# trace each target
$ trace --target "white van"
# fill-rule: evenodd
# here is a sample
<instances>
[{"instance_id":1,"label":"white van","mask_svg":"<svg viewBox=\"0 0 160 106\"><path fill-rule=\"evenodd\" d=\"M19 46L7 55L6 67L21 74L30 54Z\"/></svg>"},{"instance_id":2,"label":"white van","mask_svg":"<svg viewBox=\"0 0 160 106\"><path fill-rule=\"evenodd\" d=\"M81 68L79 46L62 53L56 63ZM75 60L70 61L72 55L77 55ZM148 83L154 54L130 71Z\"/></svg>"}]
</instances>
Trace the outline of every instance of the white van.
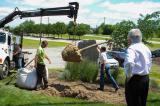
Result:
<instances>
[{"instance_id":1,"label":"white van","mask_svg":"<svg viewBox=\"0 0 160 106\"><path fill-rule=\"evenodd\" d=\"M109 64L111 68L118 68L119 66L119 62L115 59L108 53L106 51L107 60L109 61L107 61ZM99 57L98 59L98 64L99 62Z\"/></svg>"}]
</instances>

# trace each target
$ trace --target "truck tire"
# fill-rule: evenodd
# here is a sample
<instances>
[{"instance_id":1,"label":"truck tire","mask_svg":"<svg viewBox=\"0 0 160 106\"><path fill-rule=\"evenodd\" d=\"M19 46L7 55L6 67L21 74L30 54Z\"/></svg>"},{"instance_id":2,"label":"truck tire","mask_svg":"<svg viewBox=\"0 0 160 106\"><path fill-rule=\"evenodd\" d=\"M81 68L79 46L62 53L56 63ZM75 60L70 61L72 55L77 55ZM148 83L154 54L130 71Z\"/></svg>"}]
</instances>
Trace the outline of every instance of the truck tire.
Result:
<instances>
[{"instance_id":1,"label":"truck tire","mask_svg":"<svg viewBox=\"0 0 160 106\"><path fill-rule=\"evenodd\" d=\"M3 79L7 77L9 72L9 64L7 60L5 60L2 66L2 68L0 74L0 79Z\"/></svg>"}]
</instances>

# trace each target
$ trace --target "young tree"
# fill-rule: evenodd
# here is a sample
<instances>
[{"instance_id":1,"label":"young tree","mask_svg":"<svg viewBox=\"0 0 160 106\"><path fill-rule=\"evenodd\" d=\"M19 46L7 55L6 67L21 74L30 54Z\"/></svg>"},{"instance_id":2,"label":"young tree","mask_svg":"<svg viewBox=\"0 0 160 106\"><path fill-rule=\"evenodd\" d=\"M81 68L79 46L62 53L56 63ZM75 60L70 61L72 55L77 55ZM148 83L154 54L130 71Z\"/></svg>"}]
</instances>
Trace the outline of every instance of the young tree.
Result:
<instances>
[{"instance_id":1,"label":"young tree","mask_svg":"<svg viewBox=\"0 0 160 106\"><path fill-rule=\"evenodd\" d=\"M142 31L143 35L143 41L147 41L148 39L152 38L155 33L157 33L160 26L160 11L158 12L153 12L152 14L148 14L144 16L145 15L140 14L140 19L139 17L137 24L138 22L138 28Z\"/></svg>"},{"instance_id":2,"label":"young tree","mask_svg":"<svg viewBox=\"0 0 160 106\"><path fill-rule=\"evenodd\" d=\"M69 40L70 39L70 35L73 35L74 38L75 33L75 29L73 29L77 26L75 26L73 21L70 21L68 25L67 26L67 32L69 36Z\"/></svg>"},{"instance_id":3,"label":"young tree","mask_svg":"<svg viewBox=\"0 0 160 106\"><path fill-rule=\"evenodd\" d=\"M102 34L105 35L111 35L114 30L114 25L111 25L108 24L104 25Z\"/></svg>"},{"instance_id":4,"label":"young tree","mask_svg":"<svg viewBox=\"0 0 160 106\"><path fill-rule=\"evenodd\" d=\"M65 23L61 22L57 22L55 25L56 34L58 35L58 39L60 34L61 36L62 39L62 34L65 34L66 32L66 28L67 30Z\"/></svg>"},{"instance_id":5,"label":"young tree","mask_svg":"<svg viewBox=\"0 0 160 106\"><path fill-rule=\"evenodd\" d=\"M90 26L86 24L80 23L82 24L79 24L77 25L75 31L76 29L76 35L78 35L80 40L80 36L85 35L85 34L90 33Z\"/></svg>"},{"instance_id":6,"label":"young tree","mask_svg":"<svg viewBox=\"0 0 160 106\"><path fill-rule=\"evenodd\" d=\"M111 36L114 43L113 48L117 49L126 48L128 46L127 37L129 30L131 30L131 29L136 27L135 23L131 21L125 21L125 20L121 22L116 24L115 26L115 30L113 32Z\"/></svg>"}]
</instances>

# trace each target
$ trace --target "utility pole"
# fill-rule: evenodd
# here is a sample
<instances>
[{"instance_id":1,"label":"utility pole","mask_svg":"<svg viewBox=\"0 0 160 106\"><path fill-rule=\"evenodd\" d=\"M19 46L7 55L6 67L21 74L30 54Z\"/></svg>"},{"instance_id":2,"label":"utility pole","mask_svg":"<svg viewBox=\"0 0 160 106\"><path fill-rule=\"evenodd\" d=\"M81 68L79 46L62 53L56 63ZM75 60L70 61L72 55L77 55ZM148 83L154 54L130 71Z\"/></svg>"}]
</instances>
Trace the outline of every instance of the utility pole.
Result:
<instances>
[{"instance_id":1,"label":"utility pole","mask_svg":"<svg viewBox=\"0 0 160 106\"><path fill-rule=\"evenodd\" d=\"M40 43L41 45L42 33L42 15L40 18Z\"/></svg>"},{"instance_id":2,"label":"utility pole","mask_svg":"<svg viewBox=\"0 0 160 106\"><path fill-rule=\"evenodd\" d=\"M104 17L104 23L105 25L105 21L106 17Z\"/></svg>"},{"instance_id":3,"label":"utility pole","mask_svg":"<svg viewBox=\"0 0 160 106\"><path fill-rule=\"evenodd\" d=\"M48 38L49 36L49 16L48 19L48 30L47 28L48 34Z\"/></svg>"}]
</instances>

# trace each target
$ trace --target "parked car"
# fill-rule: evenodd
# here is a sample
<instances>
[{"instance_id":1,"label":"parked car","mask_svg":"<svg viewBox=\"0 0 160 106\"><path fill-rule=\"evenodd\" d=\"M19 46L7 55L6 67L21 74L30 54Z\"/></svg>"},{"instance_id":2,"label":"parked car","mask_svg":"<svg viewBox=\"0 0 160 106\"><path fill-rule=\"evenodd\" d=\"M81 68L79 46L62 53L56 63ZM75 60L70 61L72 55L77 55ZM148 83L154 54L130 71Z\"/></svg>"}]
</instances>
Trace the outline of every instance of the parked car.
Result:
<instances>
[{"instance_id":1,"label":"parked car","mask_svg":"<svg viewBox=\"0 0 160 106\"><path fill-rule=\"evenodd\" d=\"M111 53L106 52L107 58L108 61L107 61L109 64L111 68L118 68L119 66L119 62L115 59L112 57L113 56L109 54ZM99 62L99 57L98 59L98 64Z\"/></svg>"},{"instance_id":2,"label":"parked car","mask_svg":"<svg viewBox=\"0 0 160 106\"><path fill-rule=\"evenodd\" d=\"M108 55L109 54L115 59L119 62L119 66L122 67L123 67L126 54L126 52L122 51L124 52L118 51L108 51Z\"/></svg>"},{"instance_id":3,"label":"parked car","mask_svg":"<svg viewBox=\"0 0 160 106\"><path fill-rule=\"evenodd\" d=\"M160 57L160 49L156 49L158 50L151 51L152 55L152 58Z\"/></svg>"}]
</instances>

